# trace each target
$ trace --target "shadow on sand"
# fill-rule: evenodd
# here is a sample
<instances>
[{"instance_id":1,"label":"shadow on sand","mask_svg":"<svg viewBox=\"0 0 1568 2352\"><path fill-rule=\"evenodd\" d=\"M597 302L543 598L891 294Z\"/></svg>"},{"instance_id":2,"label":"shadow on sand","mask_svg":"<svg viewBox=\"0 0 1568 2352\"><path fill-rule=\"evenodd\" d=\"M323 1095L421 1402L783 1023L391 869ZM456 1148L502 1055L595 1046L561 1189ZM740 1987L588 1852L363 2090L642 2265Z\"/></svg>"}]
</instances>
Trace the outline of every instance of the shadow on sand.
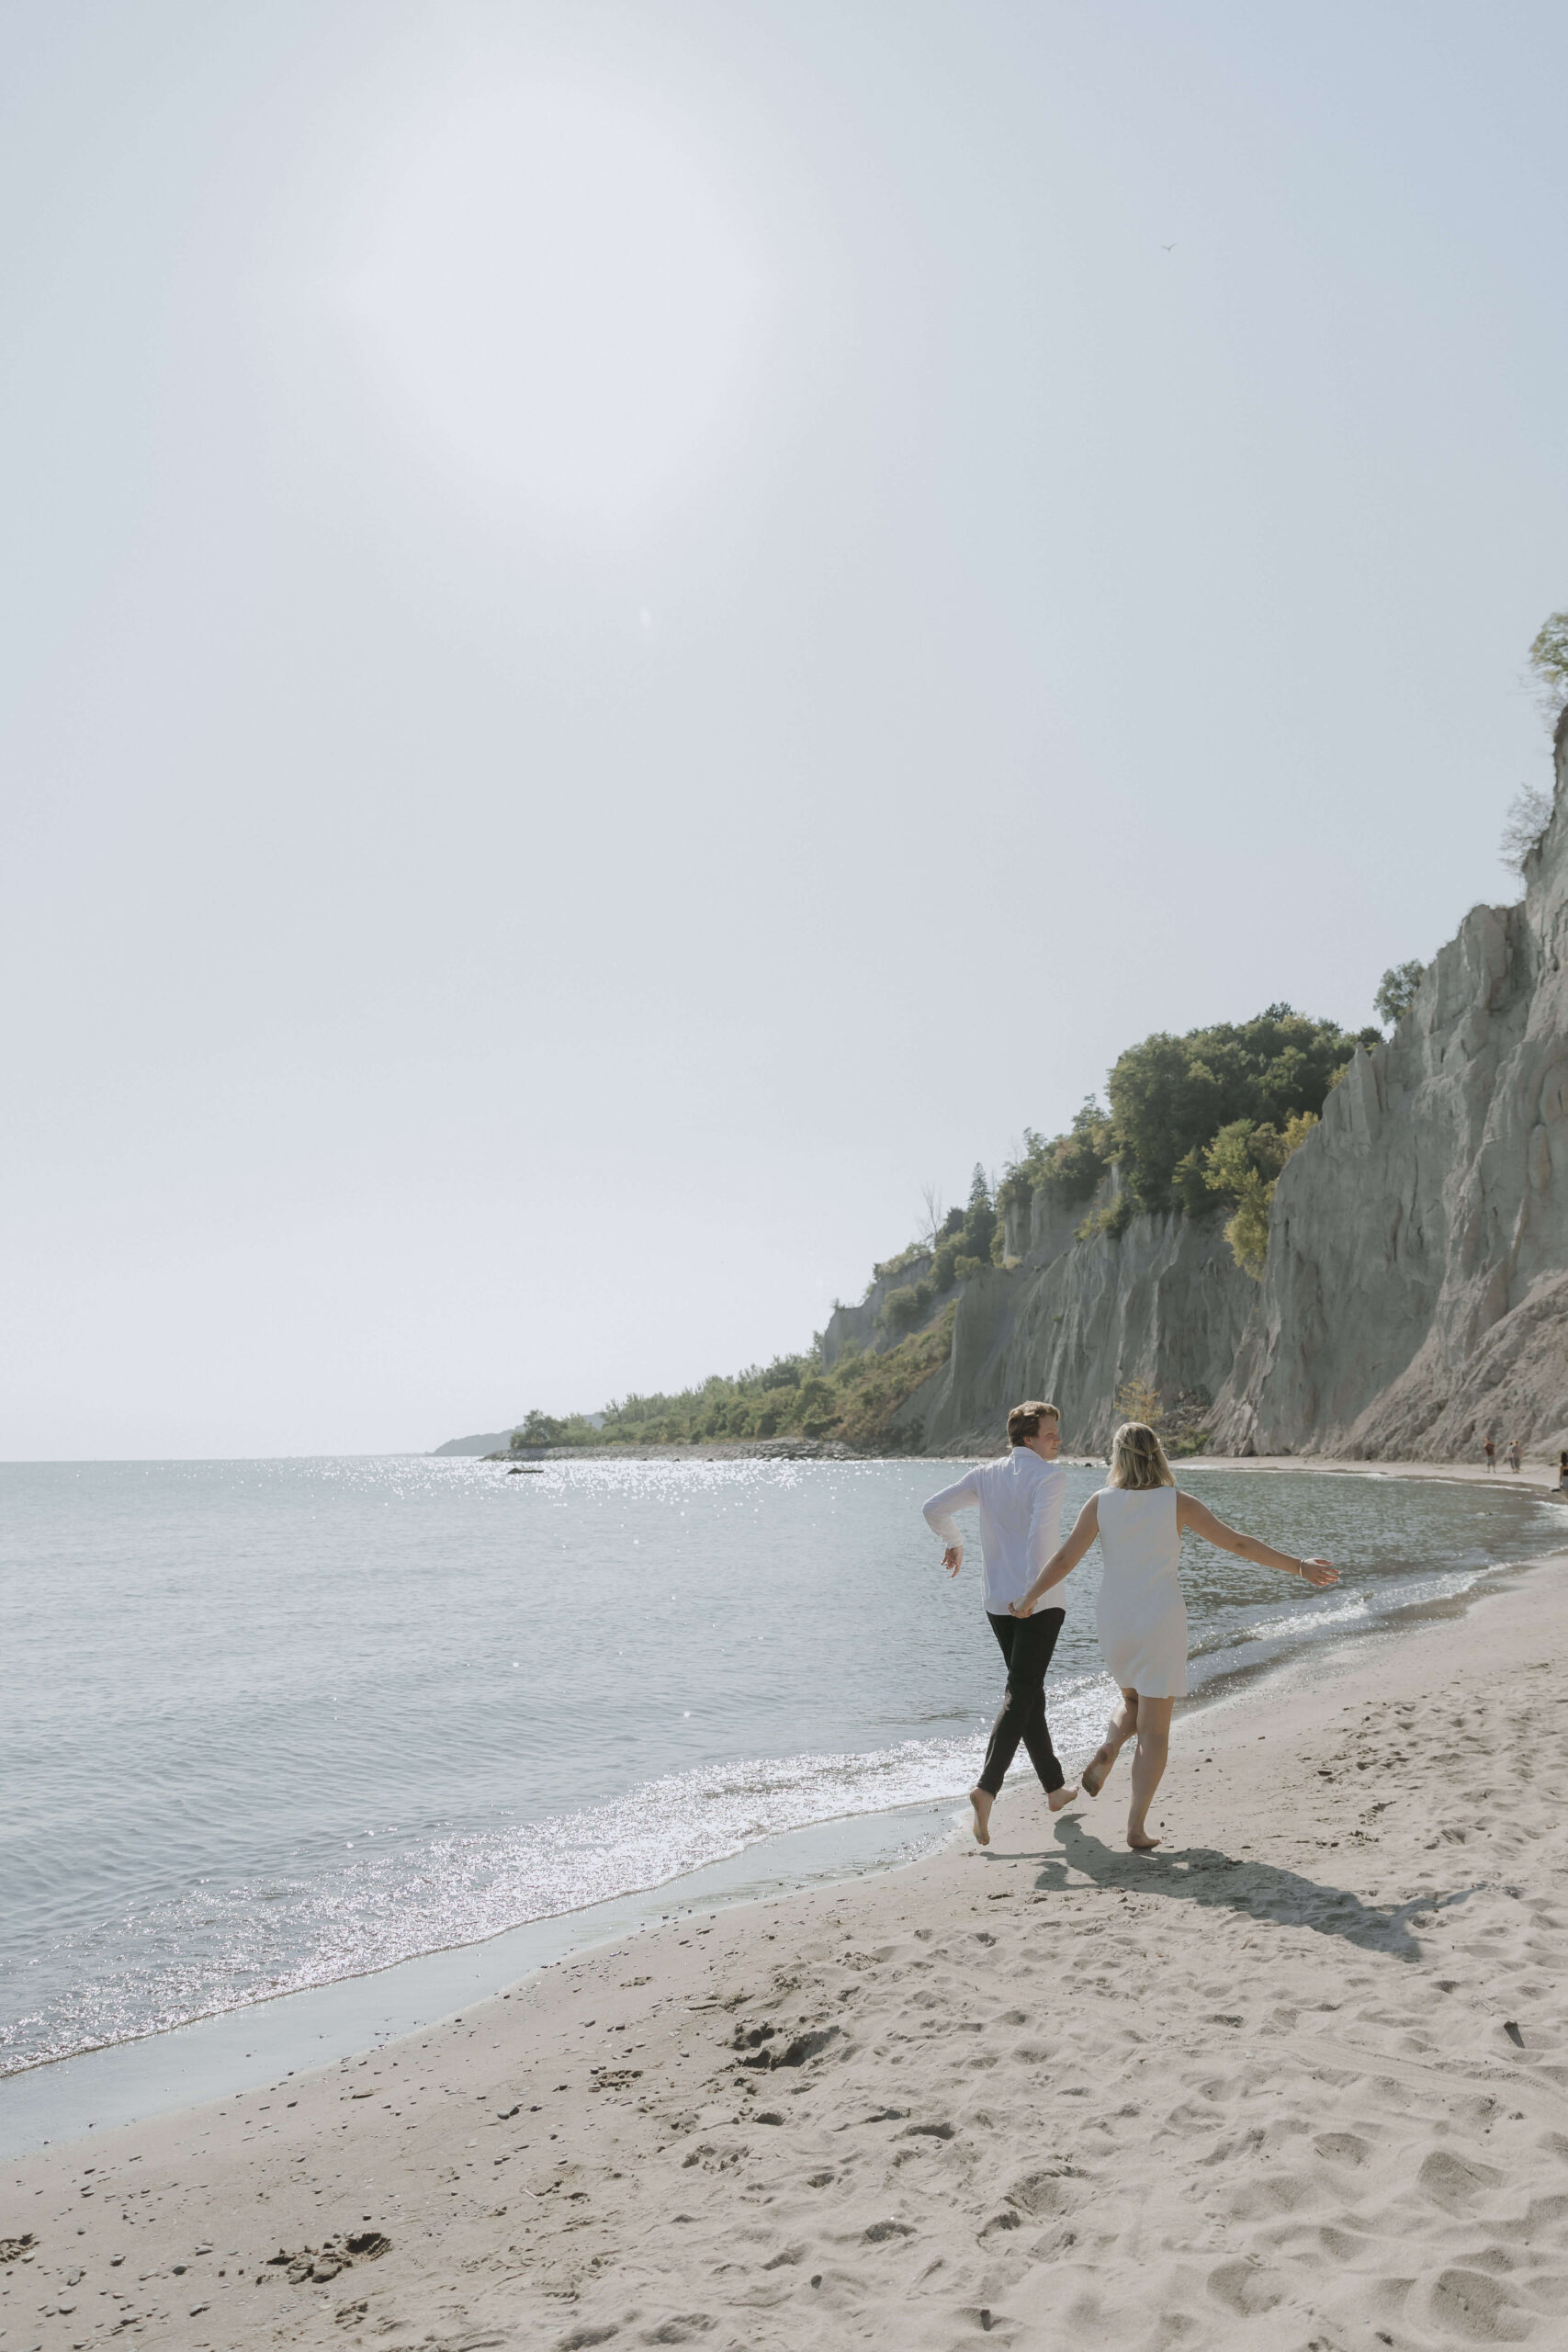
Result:
<instances>
[{"instance_id":1,"label":"shadow on sand","mask_svg":"<svg viewBox=\"0 0 1568 2352\"><path fill-rule=\"evenodd\" d=\"M1039 1896L1066 1891L1077 1883L1185 1901L1282 1925L1302 1926L1396 1958L1418 1959L1422 1948L1410 1928L1424 1917L1464 1901L1478 1888L1423 1894L1393 1906L1368 1903L1349 1890L1321 1884L1295 1871L1209 1848L1190 1847L1142 1854L1111 1849L1075 1818L1066 1817L1055 1826L1055 1853L996 1856L997 1861L1040 1861L1035 1889Z\"/></svg>"}]
</instances>

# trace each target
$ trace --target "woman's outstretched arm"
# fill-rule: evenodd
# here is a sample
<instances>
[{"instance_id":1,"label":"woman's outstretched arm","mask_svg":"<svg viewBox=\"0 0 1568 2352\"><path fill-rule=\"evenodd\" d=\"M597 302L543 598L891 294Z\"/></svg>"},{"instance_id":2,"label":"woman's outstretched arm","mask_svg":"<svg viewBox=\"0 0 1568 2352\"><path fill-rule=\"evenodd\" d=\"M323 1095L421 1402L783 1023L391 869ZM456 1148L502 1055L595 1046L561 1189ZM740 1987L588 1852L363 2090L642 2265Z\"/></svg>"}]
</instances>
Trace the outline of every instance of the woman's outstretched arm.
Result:
<instances>
[{"instance_id":1,"label":"woman's outstretched arm","mask_svg":"<svg viewBox=\"0 0 1568 2352\"><path fill-rule=\"evenodd\" d=\"M1097 1498L1091 1496L1083 1507L1067 1540L1057 1549L1020 1601L1010 1604L1010 1613L1018 1617L1029 1617L1041 1596L1063 1580L1085 1555L1098 1531Z\"/></svg>"},{"instance_id":2,"label":"woman's outstretched arm","mask_svg":"<svg viewBox=\"0 0 1568 2352\"><path fill-rule=\"evenodd\" d=\"M1258 1565L1298 1575L1315 1587L1324 1589L1337 1582L1337 1573L1327 1560L1319 1557L1301 1558L1282 1553L1258 1539L1229 1527L1192 1496L1179 1491L1178 1498L1178 1523L1181 1529L1190 1531L1213 1544Z\"/></svg>"}]
</instances>

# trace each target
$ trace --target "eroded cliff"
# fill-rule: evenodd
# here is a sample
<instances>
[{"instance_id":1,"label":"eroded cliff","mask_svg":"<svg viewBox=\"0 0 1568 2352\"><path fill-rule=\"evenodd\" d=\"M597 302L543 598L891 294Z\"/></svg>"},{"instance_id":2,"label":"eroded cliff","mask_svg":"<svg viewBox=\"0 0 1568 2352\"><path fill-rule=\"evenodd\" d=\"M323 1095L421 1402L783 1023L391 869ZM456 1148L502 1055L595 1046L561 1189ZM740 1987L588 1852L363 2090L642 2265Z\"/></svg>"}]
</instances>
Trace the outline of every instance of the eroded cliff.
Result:
<instances>
[{"instance_id":1,"label":"eroded cliff","mask_svg":"<svg viewBox=\"0 0 1568 2352\"><path fill-rule=\"evenodd\" d=\"M1001 1442L1007 1408L1024 1396L1042 1395L1059 1402L1068 1450L1103 1449L1118 1417L1114 1399L1122 1384L1134 1378L1156 1389L1168 1406L1185 1396L1212 1398L1229 1374L1257 1286L1235 1265L1218 1216L1196 1220L1175 1216L1134 1218L1121 1237L1074 1241L1042 1263L1032 1256L1012 1271L990 1270L970 1278L959 1300L949 1362L907 1403L901 1419L919 1422L925 1452L997 1448Z\"/></svg>"},{"instance_id":2,"label":"eroded cliff","mask_svg":"<svg viewBox=\"0 0 1568 2352\"><path fill-rule=\"evenodd\" d=\"M1055 1398L1070 1449L1103 1449L1134 1382L1224 1452L1448 1458L1474 1453L1484 1435L1552 1448L1568 1443L1568 713L1556 730L1556 796L1550 822L1526 864L1522 904L1475 908L1427 970L1393 1037L1357 1046L1338 1029L1273 1005L1250 1023L1147 1039L1121 1057L1110 1079L1111 1116L1088 1104L1068 1136L1032 1141L994 1197L984 1175L931 1240L886 1262L858 1306L836 1307L818 1348L673 1395L640 1396L559 1423L530 1414L552 1444L833 1441L864 1452L999 1451L1008 1407L1029 1394ZM1189 1180L1205 1168L1246 1207L1245 1185L1211 1164L1216 1136L1293 1138L1296 1121L1322 1101L1321 1121L1284 1162L1269 1213L1267 1258L1260 1284L1234 1262L1223 1213L1122 1216L1133 1199L1206 1202L1213 1193Z\"/></svg>"},{"instance_id":3,"label":"eroded cliff","mask_svg":"<svg viewBox=\"0 0 1568 2352\"><path fill-rule=\"evenodd\" d=\"M960 1291L949 1360L901 1407L897 1419L927 1453L998 1447L1007 1407L1030 1393L1056 1398L1068 1447L1101 1449L1115 1420L1117 1390L1132 1380L1157 1390L1167 1408L1184 1394L1214 1398L1206 1419L1214 1451L1446 1458L1474 1452L1486 1433L1539 1446L1568 1444L1568 713L1557 729L1554 814L1527 867L1521 905L1476 908L1434 960L1393 1039L1356 1054L1311 1136L1287 1163L1273 1201L1267 1266L1260 1284L1234 1265L1219 1218L1135 1217L1120 1237L1075 1238L1081 1214L1008 1228L1011 1266L974 1274ZM845 1313L843 1338L875 1346L879 1299Z\"/></svg>"},{"instance_id":4,"label":"eroded cliff","mask_svg":"<svg viewBox=\"0 0 1568 2352\"><path fill-rule=\"evenodd\" d=\"M1275 1197L1266 1273L1233 1371L1213 1414L1213 1443L1225 1450L1442 1458L1474 1451L1485 1435L1556 1447L1568 1442L1568 713L1556 732L1556 797L1551 820L1527 867L1523 904L1474 910L1431 965L1411 1008L1388 1045L1359 1055L1327 1102L1321 1125L1286 1168Z\"/></svg>"}]
</instances>

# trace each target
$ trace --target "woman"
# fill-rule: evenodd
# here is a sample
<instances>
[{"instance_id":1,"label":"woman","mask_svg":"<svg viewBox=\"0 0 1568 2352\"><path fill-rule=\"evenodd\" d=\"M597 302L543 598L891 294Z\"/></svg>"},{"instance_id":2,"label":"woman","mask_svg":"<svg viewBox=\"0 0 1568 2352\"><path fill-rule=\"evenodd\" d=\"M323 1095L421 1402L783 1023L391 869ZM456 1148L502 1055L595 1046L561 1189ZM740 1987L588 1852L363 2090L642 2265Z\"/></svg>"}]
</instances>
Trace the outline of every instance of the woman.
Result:
<instances>
[{"instance_id":1,"label":"woman","mask_svg":"<svg viewBox=\"0 0 1568 2352\"><path fill-rule=\"evenodd\" d=\"M1020 1600L1010 1604L1014 1614L1027 1617L1043 1594L1064 1579L1099 1535L1104 1565L1096 1616L1102 1655L1123 1699L1080 1782L1086 1795L1098 1796L1127 1739L1137 1734L1127 1841L1135 1851L1151 1851L1160 1841L1147 1835L1147 1809L1166 1769L1172 1701L1186 1694L1187 1623L1179 1574L1181 1534L1186 1530L1255 1564L1300 1576L1317 1589L1336 1584L1337 1574L1325 1558L1295 1558L1224 1524L1191 1496L1179 1491L1159 1439L1148 1426L1129 1421L1114 1432L1109 1486L1086 1502L1072 1532Z\"/></svg>"}]
</instances>

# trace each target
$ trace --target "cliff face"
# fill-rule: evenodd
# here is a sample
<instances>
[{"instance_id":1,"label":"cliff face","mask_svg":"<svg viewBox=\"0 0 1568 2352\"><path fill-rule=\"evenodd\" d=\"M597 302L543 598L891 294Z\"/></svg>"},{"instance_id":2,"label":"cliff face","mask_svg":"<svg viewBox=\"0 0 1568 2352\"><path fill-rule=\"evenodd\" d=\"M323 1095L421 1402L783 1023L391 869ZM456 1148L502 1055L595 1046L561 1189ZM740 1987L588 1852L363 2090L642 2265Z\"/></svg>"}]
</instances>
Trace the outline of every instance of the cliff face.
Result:
<instances>
[{"instance_id":1,"label":"cliff face","mask_svg":"<svg viewBox=\"0 0 1568 2352\"><path fill-rule=\"evenodd\" d=\"M1527 862L1521 905L1475 908L1433 962L1393 1039L1357 1052L1276 1187L1261 1285L1234 1265L1222 1217L1136 1216L1120 1237L1077 1238L1088 1209L1110 1206L1119 1180L1113 1170L1094 1202L1064 1208L1038 1192L1005 1207L1003 1262L931 1296L932 1254L922 1251L877 1280L859 1306L836 1307L822 1339L823 1369L840 1368L836 1432L851 1446L928 1452L1001 1450L1008 1408L1029 1395L1055 1399L1068 1449L1102 1451L1118 1417L1115 1395L1129 1381L1156 1390L1164 1407L1201 1405L1214 1451L1442 1459L1475 1453L1485 1436L1553 1449L1568 1445L1568 710L1556 729L1556 790L1551 822ZM924 1314L893 1328L886 1312L890 1295L925 1288ZM494 1452L502 1439L452 1440L440 1453ZM797 1396L799 1428L820 1403L807 1380ZM855 1363L860 1355L884 1358L907 1340L893 1365ZM939 1326L955 1309L951 1345Z\"/></svg>"},{"instance_id":2,"label":"cliff face","mask_svg":"<svg viewBox=\"0 0 1568 2352\"><path fill-rule=\"evenodd\" d=\"M932 1261L931 1253L921 1253L894 1275L875 1277L863 1301L855 1305L836 1305L822 1335L823 1369L831 1373L849 1347L865 1351L885 1351L892 1338L883 1318L886 1297L902 1287L913 1286L930 1273ZM952 1300L950 1296L935 1302L927 1315L913 1329L923 1329L936 1320Z\"/></svg>"},{"instance_id":3,"label":"cliff face","mask_svg":"<svg viewBox=\"0 0 1568 2352\"><path fill-rule=\"evenodd\" d=\"M906 1404L898 1419L919 1427L924 1452L999 1448L1007 1409L1024 1396L1040 1394L1059 1403L1067 1450L1103 1449L1116 1420L1115 1392L1126 1379L1143 1379L1170 1403L1182 1392L1216 1395L1232 1365L1257 1286L1235 1266L1219 1217L1193 1221L1178 1216L1134 1218L1121 1238L1075 1241L1066 1220L1014 1271L989 1270L971 1278L960 1295L950 1359Z\"/></svg>"},{"instance_id":4,"label":"cliff face","mask_svg":"<svg viewBox=\"0 0 1568 2352\"><path fill-rule=\"evenodd\" d=\"M1256 1284L1233 1264L1220 1218L1137 1217L1119 1240L1074 1238L1084 1211L1011 1213L1006 1233L1010 1269L982 1272L962 1287L949 1362L907 1401L897 1417L928 1453L998 1447L1008 1406L1031 1394L1055 1398L1068 1447L1102 1449L1116 1419L1115 1391L1131 1378L1157 1389L1168 1408L1183 1390L1214 1397L1208 1421L1214 1451L1443 1458L1475 1452L1485 1434L1555 1448L1568 1443L1568 713L1557 729L1555 812L1528 866L1521 906L1475 909L1435 959L1393 1039L1356 1057L1277 1187L1264 1282ZM884 1346L875 1299L845 1314L844 1338Z\"/></svg>"},{"instance_id":5,"label":"cliff face","mask_svg":"<svg viewBox=\"0 0 1568 2352\"><path fill-rule=\"evenodd\" d=\"M1554 816L1527 868L1522 906L1475 909L1430 967L1413 1006L1388 1046L1357 1056L1312 1136L1287 1166L1276 1193L1266 1275L1234 1371L1213 1416L1214 1443L1222 1450L1444 1457L1476 1450L1484 1435L1557 1446L1568 1442L1568 721L1558 729Z\"/></svg>"}]
</instances>

